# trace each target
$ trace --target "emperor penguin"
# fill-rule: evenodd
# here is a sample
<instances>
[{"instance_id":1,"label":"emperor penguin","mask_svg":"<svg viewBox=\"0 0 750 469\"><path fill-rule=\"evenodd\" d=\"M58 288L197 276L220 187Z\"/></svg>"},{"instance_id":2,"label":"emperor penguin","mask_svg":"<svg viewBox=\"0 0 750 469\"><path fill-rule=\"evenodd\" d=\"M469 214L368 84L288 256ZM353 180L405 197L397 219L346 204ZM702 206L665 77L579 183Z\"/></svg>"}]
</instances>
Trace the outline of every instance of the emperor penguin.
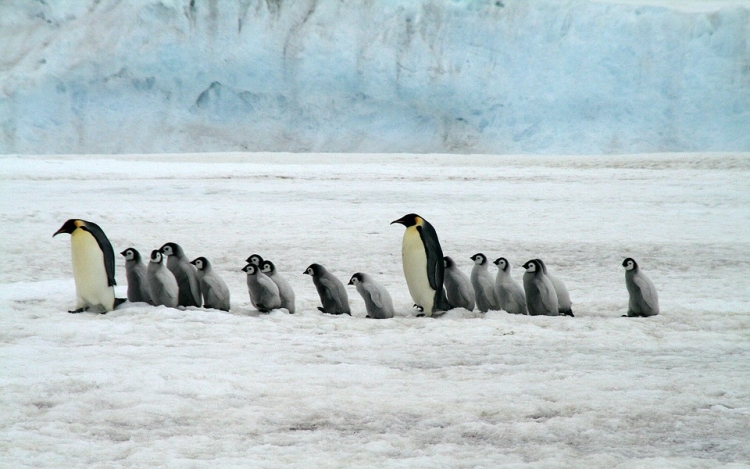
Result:
<instances>
[{"instance_id":1,"label":"emperor penguin","mask_svg":"<svg viewBox=\"0 0 750 469\"><path fill-rule=\"evenodd\" d=\"M128 282L127 297L128 301L133 302L141 302L152 303L148 289L147 278L147 267L137 249L130 247L120 253L125 259L126 277Z\"/></svg>"},{"instance_id":2,"label":"emperor penguin","mask_svg":"<svg viewBox=\"0 0 750 469\"><path fill-rule=\"evenodd\" d=\"M642 271L636 261L631 258L626 258L622 264L625 269L625 275L626 285L629 295L628 317L647 317L659 314L658 294L654 284Z\"/></svg>"},{"instance_id":3,"label":"emperor penguin","mask_svg":"<svg viewBox=\"0 0 750 469\"><path fill-rule=\"evenodd\" d=\"M464 308L472 312L475 305L475 291L469 276L460 270L451 257L446 256L443 258L444 270L444 282L447 300L452 306Z\"/></svg>"},{"instance_id":4,"label":"emperor penguin","mask_svg":"<svg viewBox=\"0 0 750 469\"><path fill-rule=\"evenodd\" d=\"M523 266L526 270L523 277L523 281L528 311L530 315L538 315L559 316L557 295L551 281L544 273L543 269L538 260L533 259L526 262Z\"/></svg>"},{"instance_id":5,"label":"emperor penguin","mask_svg":"<svg viewBox=\"0 0 750 469\"><path fill-rule=\"evenodd\" d=\"M394 317L394 311L392 299L387 290L373 279L370 275L359 272L353 275L348 284L355 286L365 303L368 318L379 319L387 319Z\"/></svg>"},{"instance_id":6,"label":"emperor penguin","mask_svg":"<svg viewBox=\"0 0 750 469\"><path fill-rule=\"evenodd\" d=\"M495 280L495 288L500 308L511 314L520 314L527 315L528 313L524 291L520 283L511 277L511 268L509 263L506 258L500 257L493 262L499 268Z\"/></svg>"},{"instance_id":7,"label":"emperor penguin","mask_svg":"<svg viewBox=\"0 0 750 469\"><path fill-rule=\"evenodd\" d=\"M278 287L281 301L281 308L285 308L291 314L295 314L295 295L291 286L288 282L277 270L274 263L269 260L263 260L261 263L261 272L267 275Z\"/></svg>"},{"instance_id":8,"label":"emperor penguin","mask_svg":"<svg viewBox=\"0 0 750 469\"><path fill-rule=\"evenodd\" d=\"M486 256L480 252L470 257L474 262L470 278L476 294L476 303L477 307L481 312L485 313L490 310L499 310L501 309L498 303L495 290L495 282L488 269L489 263Z\"/></svg>"},{"instance_id":9,"label":"emperor penguin","mask_svg":"<svg viewBox=\"0 0 750 469\"><path fill-rule=\"evenodd\" d=\"M346 289L340 280L332 274L323 266L314 262L303 273L311 276L323 306L318 308L321 312L335 315L346 314L351 316L351 312Z\"/></svg>"},{"instance_id":10,"label":"emperor penguin","mask_svg":"<svg viewBox=\"0 0 750 469\"><path fill-rule=\"evenodd\" d=\"M95 223L79 219L68 219L53 236L63 233L71 234L71 250L73 274L76 288L76 308L69 313L79 313L93 308L104 314L110 311L126 300L115 298L114 286L116 285L114 251L110 242L101 228Z\"/></svg>"},{"instance_id":11,"label":"emperor penguin","mask_svg":"<svg viewBox=\"0 0 750 469\"><path fill-rule=\"evenodd\" d=\"M203 299L203 307L226 311L230 311L230 293L226 284L223 280L213 268L209 260L204 257L199 257L190 262L197 268L197 276L200 284L200 288Z\"/></svg>"},{"instance_id":12,"label":"emperor penguin","mask_svg":"<svg viewBox=\"0 0 750 469\"><path fill-rule=\"evenodd\" d=\"M247 284L251 302L256 309L262 313L267 313L274 309L281 308L281 301L278 287L270 278L260 271L260 267L253 264L248 264L242 269L247 275Z\"/></svg>"},{"instance_id":13,"label":"emperor penguin","mask_svg":"<svg viewBox=\"0 0 750 469\"><path fill-rule=\"evenodd\" d=\"M179 299L178 304L181 306L201 306L201 292L197 274L197 269L190 262L186 256L181 246L172 242L168 242L162 246L161 251L163 255L168 256L167 261L167 267L174 275L178 283L179 289Z\"/></svg>"},{"instance_id":14,"label":"emperor penguin","mask_svg":"<svg viewBox=\"0 0 750 469\"><path fill-rule=\"evenodd\" d=\"M406 228L402 242L402 262L405 277L410 294L414 302L423 312L425 316L437 316L452 308L445 296L443 287L444 281L444 271L443 254L436 231L429 222L416 214L412 213L390 223L403 224Z\"/></svg>"},{"instance_id":15,"label":"emperor penguin","mask_svg":"<svg viewBox=\"0 0 750 469\"><path fill-rule=\"evenodd\" d=\"M179 287L174 275L164 264L164 256L160 250L152 250L147 270L147 281L149 294L154 305L158 306L162 305L173 308L178 307L179 291Z\"/></svg>"},{"instance_id":16,"label":"emperor penguin","mask_svg":"<svg viewBox=\"0 0 750 469\"><path fill-rule=\"evenodd\" d=\"M558 301L559 315L574 317L572 310L572 305L569 293L563 282L549 271L544 261L540 259L536 259L542 267L544 273L551 281L555 290Z\"/></svg>"}]
</instances>

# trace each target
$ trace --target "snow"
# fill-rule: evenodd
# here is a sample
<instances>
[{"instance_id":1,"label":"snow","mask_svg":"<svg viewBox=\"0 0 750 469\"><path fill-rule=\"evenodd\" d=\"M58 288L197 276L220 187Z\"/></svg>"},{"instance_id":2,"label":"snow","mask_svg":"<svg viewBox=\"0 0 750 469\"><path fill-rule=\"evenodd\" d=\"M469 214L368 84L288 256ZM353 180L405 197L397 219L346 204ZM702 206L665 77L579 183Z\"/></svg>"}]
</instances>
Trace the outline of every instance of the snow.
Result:
<instances>
[{"instance_id":1,"label":"snow","mask_svg":"<svg viewBox=\"0 0 750 469\"><path fill-rule=\"evenodd\" d=\"M750 153L652 154L610 157L216 153L171 155L7 156L0 158L0 220L5 228L0 250L0 466L17 468L136 467L467 467L688 468L749 467L750 378ZM519 280L521 262L541 256L569 288L576 318L531 317L455 310L438 319L416 318L399 263L403 227L388 223L413 210L434 224L445 251L468 273L475 252L509 259ZM68 240L51 234L70 216L98 222L118 252L131 245L145 252L172 240L182 245L189 257L208 256L232 292L232 311L170 309L131 303L106 315L65 313L75 302ZM353 318L320 315L314 285L302 272L312 262L319 262L344 281L357 270L369 273L392 294L397 316L390 320L366 320L362 299L349 287ZM241 267L254 251L272 259L297 292L298 313L260 315L251 308ZM628 308L622 258L632 255L658 287L662 314L648 319L621 318ZM124 260L117 255L118 295L126 294Z\"/></svg>"},{"instance_id":2,"label":"snow","mask_svg":"<svg viewBox=\"0 0 750 469\"><path fill-rule=\"evenodd\" d=\"M0 153L141 153L227 151L598 154L701 151L750 151L750 1L746 0L532 0L472 0L281 1L94 0L0 1Z\"/></svg>"}]
</instances>

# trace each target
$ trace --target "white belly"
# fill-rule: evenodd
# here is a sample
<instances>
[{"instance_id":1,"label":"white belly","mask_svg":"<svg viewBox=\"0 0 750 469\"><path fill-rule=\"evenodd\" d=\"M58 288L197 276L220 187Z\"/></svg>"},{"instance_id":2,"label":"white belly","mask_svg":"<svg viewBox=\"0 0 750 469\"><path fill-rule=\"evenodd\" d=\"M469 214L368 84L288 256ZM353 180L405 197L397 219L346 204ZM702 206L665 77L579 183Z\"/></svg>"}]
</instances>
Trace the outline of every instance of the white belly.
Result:
<instances>
[{"instance_id":1,"label":"white belly","mask_svg":"<svg viewBox=\"0 0 750 469\"><path fill-rule=\"evenodd\" d=\"M107 275L105 267L103 254L94 237L83 229L77 229L71 236L72 265L78 301L77 308L102 306L106 312L114 309L114 288L108 285Z\"/></svg>"},{"instance_id":2,"label":"white belly","mask_svg":"<svg viewBox=\"0 0 750 469\"><path fill-rule=\"evenodd\" d=\"M409 291L412 298L415 303L423 308L425 315L429 316L432 314L435 292L430 285L427 275L427 258L424 246L416 227L409 227L405 232L402 245L402 260L404 273Z\"/></svg>"}]
</instances>

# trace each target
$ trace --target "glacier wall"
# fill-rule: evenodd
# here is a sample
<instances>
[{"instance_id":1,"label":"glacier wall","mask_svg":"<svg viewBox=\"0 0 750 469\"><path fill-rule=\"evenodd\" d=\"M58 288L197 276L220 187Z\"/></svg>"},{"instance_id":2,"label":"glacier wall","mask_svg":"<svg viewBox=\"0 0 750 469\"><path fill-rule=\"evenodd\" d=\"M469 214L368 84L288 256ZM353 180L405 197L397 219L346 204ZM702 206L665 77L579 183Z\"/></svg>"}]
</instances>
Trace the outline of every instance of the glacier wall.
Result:
<instances>
[{"instance_id":1,"label":"glacier wall","mask_svg":"<svg viewBox=\"0 0 750 469\"><path fill-rule=\"evenodd\" d=\"M485 153L564 153L575 154L674 151L750 151L750 8L745 1L690 4L697 8L674 7L681 2L660 3L528 0L132 0L8 0L0 3L0 153L127 153L221 151L438 152Z\"/></svg>"}]
</instances>

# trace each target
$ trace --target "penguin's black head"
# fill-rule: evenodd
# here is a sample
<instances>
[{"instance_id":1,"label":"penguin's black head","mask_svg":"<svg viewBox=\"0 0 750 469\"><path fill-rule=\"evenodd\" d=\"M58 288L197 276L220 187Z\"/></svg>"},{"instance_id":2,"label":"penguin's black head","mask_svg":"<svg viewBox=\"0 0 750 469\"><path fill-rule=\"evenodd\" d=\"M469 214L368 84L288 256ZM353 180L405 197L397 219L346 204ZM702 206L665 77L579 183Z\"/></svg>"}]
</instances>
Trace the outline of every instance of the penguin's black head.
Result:
<instances>
[{"instance_id":1,"label":"penguin's black head","mask_svg":"<svg viewBox=\"0 0 750 469\"><path fill-rule=\"evenodd\" d=\"M156 263L161 263L162 261L163 256L161 250L152 250L150 257L150 261Z\"/></svg>"},{"instance_id":2,"label":"penguin's black head","mask_svg":"<svg viewBox=\"0 0 750 469\"><path fill-rule=\"evenodd\" d=\"M252 264L247 264L242 270L248 274L249 275L257 275L258 271L258 269L256 265Z\"/></svg>"},{"instance_id":3,"label":"penguin's black head","mask_svg":"<svg viewBox=\"0 0 750 469\"><path fill-rule=\"evenodd\" d=\"M408 228L409 227L417 225L421 223L423 219L418 215L414 213L412 213L405 215L398 220L394 220L391 224L397 224L395 223L401 224Z\"/></svg>"},{"instance_id":4,"label":"penguin's black head","mask_svg":"<svg viewBox=\"0 0 750 469\"><path fill-rule=\"evenodd\" d=\"M348 283L348 285L353 285L355 286L364 281L364 274L363 274L359 272L353 275Z\"/></svg>"},{"instance_id":5,"label":"penguin's black head","mask_svg":"<svg viewBox=\"0 0 750 469\"><path fill-rule=\"evenodd\" d=\"M542 271L542 267L537 259L533 259L528 261L522 266L526 269L526 272L533 273L538 271Z\"/></svg>"},{"instance_id":6,"label":"penguin's black head","mask_svg":"<svg viewBox=\"0 0 750 469\"><path fill-rule=\"evenodd\" d=\"M269 260L263 260L261 264L261 272L268 274L272 273L276 270L275 266L273 262Z\"/></svg>"},{"instance_id":7,"label":"penguin's black head","mask_svg":"<svg viewBox=\"0 0 750 469\"><path fill-rule=\"evenodd\" d=\"M209 261L204 257L202 256L197 258L190 262L191 264L195 265L198 270L202 271L209 267L210 265Z\"/></svg>"},{"instance_id":8,"label":"penguin's black head","mask_svg":"<svg viewBox=\"0 0 750 469\"><path fill-rule=\"evenodd\" d=\"M121 255L125 257L126 261L133 261L138 262L141 260L141 256L139 252L136 248L131 247L121 252Z\"/></svg>"},{"instance_id":9,"label":"penguin's black head","mask_svg":"<svg viewBox=\"0 0 750 469\"><path fill-rule=\"evenodd\" d=\"M169 256L179 256L183 255L183 251L181 247L177 244L173 242L168 242L163 245L160 250L164 255Z\"/></svg>"},{"instance_id":10,"label":"penguin's black head","mask_svg":"<svg viewBox=\"0 0 750 469\"><path fill-rule=\"evenodd\" d=\"M487 259L485 255L481 253L478 253L474 255L470 258L475 262L475 264L481 265L485 265L487 261Z\"/></svg>"},{"instance_id":11,"label":"penguin's black head","mask_svg":"<svg viewBox=\"0 0 750 469\"><path fill-rule=\"evenodd\" d=\"M627 271L636 270L638 269L638 265L636 261L631 258L627 258L623 261L622 265Z\"/></svg>"},{"instance_id":12,"label":"penguin's black head","mask_svg":"<svg viewBox=\"0 0 750 469\"><path fill-rule=\"evenodd\" d=\"M324 273L325 269L322 265L315 263L314 263L309 266L308 267L303 274L305 274L313 276L318 276Z\"/></svg>"},{"instance_id":13,"label":"penguin's black head","mask_svg":"<svg viewBox=\"0 0 750 469\"><path fill-rule=\"evenodd\" d=\"M246 261L247 263L252 264L257 266L261 266L261 263L262 265L264 259L258 254L253 254L247 258Z\"/></svg>"},{"instance_id":14,"label":"penguin's black head","mask_svg":"<svg viewBox=\"0 0 750 469\"><path fill-rule=\"evenodd\" d=\"M53 234L53 237L61 233L72 234L76 229L81 228L85 229L86 221L78 219L69 219L64 223L60 229Z\"/></svg>"},{"instance_id":15,"label":"penguin's black head","mask_svg":"<svg viewBox=\"0 0 750 469\"><path fill-rule=\"evenodd\" d=\"M447 256L446 255L443 259L444 268L450 268L454 266L456 264L455 263L451 257Z\"/></svg>"},{"instance_id":16,"label":"penguin's black head","mask_svg":"<svg viewBox=\"0 0 750 469\"><path fill-rule=\"evenodd\" d=\"M507 259L503 258L505 257L500 257L494 261L494 264L501 270L506 271L509 265Z\"/></svg>"}]
</instances>

